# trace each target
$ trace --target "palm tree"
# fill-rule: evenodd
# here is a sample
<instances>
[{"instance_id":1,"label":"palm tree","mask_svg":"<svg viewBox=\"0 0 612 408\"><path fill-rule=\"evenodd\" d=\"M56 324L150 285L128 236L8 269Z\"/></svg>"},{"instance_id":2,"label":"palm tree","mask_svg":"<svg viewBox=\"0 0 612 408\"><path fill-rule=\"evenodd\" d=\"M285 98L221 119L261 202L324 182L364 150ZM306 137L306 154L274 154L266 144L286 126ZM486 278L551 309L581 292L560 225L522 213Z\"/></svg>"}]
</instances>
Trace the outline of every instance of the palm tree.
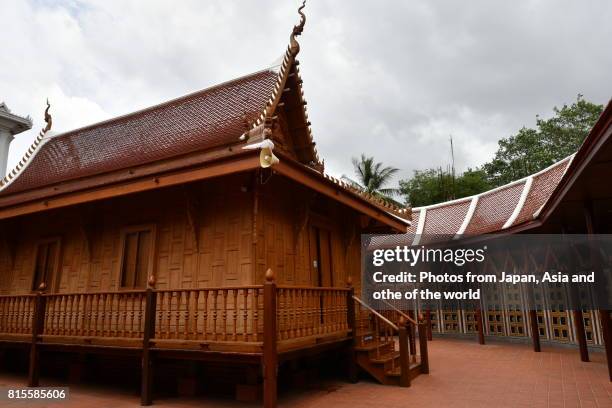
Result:
<instances>
[{"instance_id":1,"label":"palm tree","mask_svg":"<svg viewBox=\"0 0 612 408\"><path fill-rule=\"evenodd\" d=\"M366 157L363 153L359 159L353 157L352 161L357 177L357 182L345 176L343 178L355 186L366 192L377 196L389 202L396 203L391 197L397 195L400 191L396 188L388 188L384 186L389 183L391 178L400 170L391 166L384 167L382 162L375 162L373 157Z\"/></svg>"}]
</instances>

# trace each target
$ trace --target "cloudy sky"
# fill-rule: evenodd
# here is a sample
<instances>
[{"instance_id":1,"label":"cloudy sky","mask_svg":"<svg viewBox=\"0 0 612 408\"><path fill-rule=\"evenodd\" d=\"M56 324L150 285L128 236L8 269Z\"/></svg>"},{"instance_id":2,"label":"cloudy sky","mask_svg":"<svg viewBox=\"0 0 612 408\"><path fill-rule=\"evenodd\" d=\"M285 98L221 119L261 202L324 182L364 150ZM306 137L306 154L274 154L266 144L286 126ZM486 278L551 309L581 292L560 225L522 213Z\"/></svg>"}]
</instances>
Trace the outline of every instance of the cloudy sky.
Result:
<instances>
[{"instance_id":1,"label":"cloudy sky","mask_svg":"<svg viewBox=\"0 0 612 408\"><path fill-rule=\"evenodd\" d=\"M339 175L352 172L350 158L363 152L402 170L401 177L409 177L413 170L449 164L449 134L454 137L456 161L459 170L485 163L495 151L497 140L535 122L535 115L550 116L553 107L574 101L578 92L596 103L606 103L612 95L612 3L608 0L575 1L549 0L490 1L398 1L311 0L306 9L308 19L299 58L314 136L329 173ZM15 113L34 117L34 130L18 136L11 148L10 162L15 164L41 127L45 98L51 99L55 131L63 131L119 115L267 67L284 52L292 25L296 22L298 0L177 0L90 0L22 0L0 2L3 41L0 53L0 97Z\"/></svg>"}]
</instances>

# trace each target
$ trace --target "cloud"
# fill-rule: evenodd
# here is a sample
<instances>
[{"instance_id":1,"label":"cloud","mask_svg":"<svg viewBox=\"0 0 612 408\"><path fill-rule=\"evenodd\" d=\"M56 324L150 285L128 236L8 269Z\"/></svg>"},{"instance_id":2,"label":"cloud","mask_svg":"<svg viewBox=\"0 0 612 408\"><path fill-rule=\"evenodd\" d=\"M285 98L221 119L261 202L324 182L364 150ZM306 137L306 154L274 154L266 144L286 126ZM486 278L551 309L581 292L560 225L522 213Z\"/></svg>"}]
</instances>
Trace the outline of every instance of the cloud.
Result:
<instances>
[{"instance_id":1,"label":"cloud","mask_svg":"<svg viewBox=\"0 0 612 408\"><path fill-rule=\"evenodd\" d=\"M409 2L359 2L341 0L307 4L307 27L301 38L301 70L316 144L331 174L352 174L350 158L364 152L400 169L405 178L415 169L448 165L450 158L448 136L453 135L457 165L460 170L482 164L494 153L497 140L534 123L536 114L550 115L553 106L573 101L578 93L595 102L606 103L611 96L612 58L607 40L612 37L612 3L596 0L588 3L552 0L498 3L483 0L466 3L451 1ZM0 2L4 41L0 61L0 96L15 113L34 116L34 130L18 136L11 150L10 162L15 163L41 127L45 97L51 98L55 130L66 130L125 113L264 68L284 52L292 25L296 22L298 1L271 1L243 2L226 0L169 2L150 0L145 4L137 0L45 1Z\"/></svg>"}]
</instances>

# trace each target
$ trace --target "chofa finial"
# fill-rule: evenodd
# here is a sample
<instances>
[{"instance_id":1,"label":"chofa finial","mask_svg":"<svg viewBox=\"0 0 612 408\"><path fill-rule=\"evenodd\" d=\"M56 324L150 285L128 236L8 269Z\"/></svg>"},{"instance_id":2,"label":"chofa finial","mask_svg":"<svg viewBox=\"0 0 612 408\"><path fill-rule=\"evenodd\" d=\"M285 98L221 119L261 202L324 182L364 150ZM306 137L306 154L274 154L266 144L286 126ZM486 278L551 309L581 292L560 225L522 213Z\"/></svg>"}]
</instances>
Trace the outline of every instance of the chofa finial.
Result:
<instances>
[{"instance_id":1,"label":"chofa finial","mask_svg":"<svg viewBox=\"0 0 612 408\"><path fill-rule=\"evenodd\" d=\"M300 49L299 43L297 42L296 37L302 34L306 20L306 17L302 10L304 9L306 4L306 0L303 0L302 5L298 8L298 12L300 16L300 20L298 24L293 27L292 33L290 37L290 48L291 54L295 57L299 53Z\"/></svg>"},{"instance_id":2,"label":"chofa finial","mask_svg":"<svg viewBox=\"0 0 612 408\"><path fill-rule=\"evenodd\" d=\"M46 123L46 125L43 131L44 132L46 132L50 130L52 126L52 118L50 114L49 115L50 104L48 98L47 99L46 103L47 105L44 115L44 119Z\"/></svg>"}]
</instances>

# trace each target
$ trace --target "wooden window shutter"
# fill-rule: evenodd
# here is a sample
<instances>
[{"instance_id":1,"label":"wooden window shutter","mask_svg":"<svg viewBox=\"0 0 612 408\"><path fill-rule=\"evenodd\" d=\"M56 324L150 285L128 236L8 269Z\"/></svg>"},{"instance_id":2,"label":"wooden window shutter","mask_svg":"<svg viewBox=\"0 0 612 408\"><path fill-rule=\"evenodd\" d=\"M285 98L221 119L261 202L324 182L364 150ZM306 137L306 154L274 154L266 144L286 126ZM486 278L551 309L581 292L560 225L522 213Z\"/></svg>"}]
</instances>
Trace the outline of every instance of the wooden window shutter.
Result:
<instances>
[{"instance_id":1,"label":"wooden window shutter","mask_svg":"<svg viewBox=\"0 0 612 408\"><path fill-rule=\"evenodd\" d=\"M121 276L121 287L126 288L142 288L146 287L148 276L150 258L152 247L152 235L151 230L147 229L142 230L126 232L124 236L122 265Z\"/></svg>"}]
</instances>

